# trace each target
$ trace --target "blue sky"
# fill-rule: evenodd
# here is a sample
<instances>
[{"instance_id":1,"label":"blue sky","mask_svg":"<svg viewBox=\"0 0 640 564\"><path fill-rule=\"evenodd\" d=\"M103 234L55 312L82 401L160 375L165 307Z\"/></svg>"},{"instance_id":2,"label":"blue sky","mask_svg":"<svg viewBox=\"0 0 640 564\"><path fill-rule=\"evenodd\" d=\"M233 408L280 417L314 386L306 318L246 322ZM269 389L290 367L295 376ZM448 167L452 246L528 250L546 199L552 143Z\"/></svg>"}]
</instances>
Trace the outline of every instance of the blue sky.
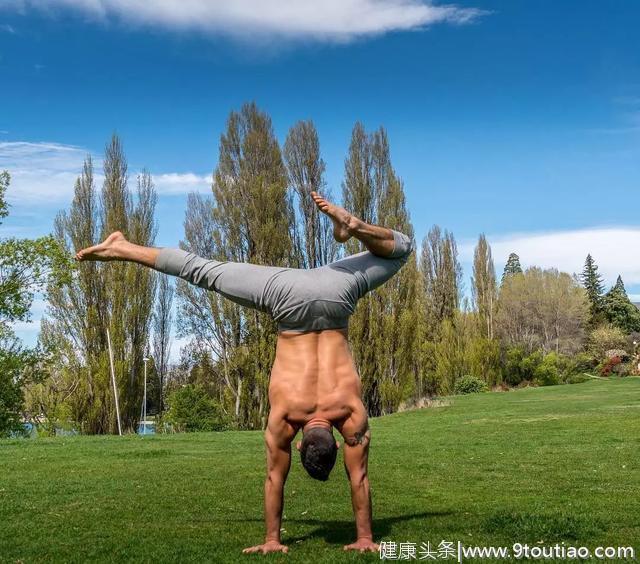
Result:
<instances>
[{"instance_id":1,"label":"blue sky","mask_svg":"<svg viewBox=\"0 0 640 564\"><path fill-rule=\"evenodd\" d=\"M570 272L579 270L587 252L593 253L609 283L621 272L631 294L640 294L640 232L636 221L640 170L640 6L634 2L559 1L468 1L447 5L416 0L330 0L321 4L309 1L241 0L232 3L213 0L130 0L3 0L0 4L0 166L13 172L12 215L0 229L0 235L36 235L49 232L55 212L69 205L74 180L85 154L99 155L113 130L121 134L133 173L146 166L154 174L160 195L158 245L174 245L181 237L185 194L191 190L208 192L207 179L216 164L219 138L230 110L252 100L271 115L280 140L298 119L313 119L319 131L328 184L338 194L351 130L356 119L371 129L383 124L389 133L394 164L405 185L410 212L420 240L434 222L455 232L466 272L474 240L481 231L489 237L499 270L510 251L518 251L524 265L556 266ZM28 342L37 330L37 323L17 327ZM45 304L36 304L33 317L37 320Z\"/></svg>"}]
</instances>

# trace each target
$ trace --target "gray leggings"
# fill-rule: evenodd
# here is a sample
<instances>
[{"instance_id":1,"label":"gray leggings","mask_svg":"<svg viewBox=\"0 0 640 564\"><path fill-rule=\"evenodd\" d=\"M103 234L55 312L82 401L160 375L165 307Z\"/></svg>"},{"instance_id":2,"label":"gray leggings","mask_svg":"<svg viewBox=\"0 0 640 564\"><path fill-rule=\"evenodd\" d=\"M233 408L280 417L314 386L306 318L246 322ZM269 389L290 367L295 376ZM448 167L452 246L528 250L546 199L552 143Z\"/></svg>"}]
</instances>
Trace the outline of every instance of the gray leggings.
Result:
<instances>
[{"instance_id":1,"label":"gray leggings","mask_svg":"<svg viewBox=\"0 0 640 564\"><path fill-rule=\"evenodd\" d=\"M367 251L352 255L324 266L312 269L299 269L210 260L179 249L169 248L161 249L155 266L158 271L179 277L193 284L218 293L236 303L268 313L277 321L279 331L311 331L344 328L348 326L348 318L352 314L359 299L391 278L406 262L413 248L411 238L393 229L395 247L389 257L379 257Z\"/></svg>"}]
</instances>

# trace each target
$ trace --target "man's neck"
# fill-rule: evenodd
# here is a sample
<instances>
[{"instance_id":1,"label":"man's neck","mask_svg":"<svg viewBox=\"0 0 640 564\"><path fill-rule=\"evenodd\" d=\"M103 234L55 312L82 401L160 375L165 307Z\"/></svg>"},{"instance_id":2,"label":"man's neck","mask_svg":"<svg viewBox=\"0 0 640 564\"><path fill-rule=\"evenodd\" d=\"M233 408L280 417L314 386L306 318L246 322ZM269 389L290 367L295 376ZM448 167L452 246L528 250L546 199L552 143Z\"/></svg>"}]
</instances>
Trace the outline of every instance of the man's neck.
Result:
<instances>
[{"instance_id":1,"label":"man's neck","mask_svg":"<svg viewBox=\"0 0 640 564\"><path fill-rule=\"evenodd\" d=\"M303 433L314 427L319 427L331 430L332 426L331 422L326 419L318 417L319 418L313 417L304 425L303 429Z\"/></svg>"}]
</instances>

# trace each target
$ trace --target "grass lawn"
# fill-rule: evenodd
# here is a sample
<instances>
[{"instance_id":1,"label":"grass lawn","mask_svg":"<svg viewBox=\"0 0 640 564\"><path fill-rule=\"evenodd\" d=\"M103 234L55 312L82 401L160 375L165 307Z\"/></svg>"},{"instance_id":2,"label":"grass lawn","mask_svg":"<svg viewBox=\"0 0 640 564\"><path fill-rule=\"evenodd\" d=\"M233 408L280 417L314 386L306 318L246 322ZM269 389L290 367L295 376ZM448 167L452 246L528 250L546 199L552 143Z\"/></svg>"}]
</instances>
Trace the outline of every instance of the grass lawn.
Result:
<instances>
[{"instance_id":1,"label":"grass lawn","mask_svg":"<svg viewBox=\"0 0 640 564\"><path fill-rule=\"evenodd\" d=\"M372 421L371 477L376 540L438 544L443 540L481 546L563 541L572 546L632 546L640 552L640 378L589 381L588 383L450 398L449 405L393 415ZM137 437L82 437L0 441L0 562L170 561L191 562L231 562L259 560L264 556L243 556L240 549L263 540L262 493L264 466L262 434L256 431ZM283 542L291 547L289 555L271 555L267 561L326 562L379 561L378 555L343 554L342 545L354 539L348 485L340 466L326 484L309 479L295 457L286 492Z\"/></svg>"}]
</instances>

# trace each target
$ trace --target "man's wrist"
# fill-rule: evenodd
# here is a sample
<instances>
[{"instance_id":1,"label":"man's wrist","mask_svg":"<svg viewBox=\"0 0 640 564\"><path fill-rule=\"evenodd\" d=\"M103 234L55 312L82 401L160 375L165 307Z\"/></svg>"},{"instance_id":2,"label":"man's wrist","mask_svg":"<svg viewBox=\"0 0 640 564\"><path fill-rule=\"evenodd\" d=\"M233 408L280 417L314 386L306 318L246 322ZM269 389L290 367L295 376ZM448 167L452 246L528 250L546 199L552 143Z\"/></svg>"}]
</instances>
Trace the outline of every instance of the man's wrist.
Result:
<instances>
[{"instance_id":1,"label":"man's wrist","mask_svg":"<svg viewBox=\"0 0 640 564\"><path fill-rule=\"evenodd\" d=\"M266 538L265 536L265 544L272 542L272 543L276 543L280 544L281 541L280 536L276 537L267 536Z\"/></svg>"}]
</instances>

